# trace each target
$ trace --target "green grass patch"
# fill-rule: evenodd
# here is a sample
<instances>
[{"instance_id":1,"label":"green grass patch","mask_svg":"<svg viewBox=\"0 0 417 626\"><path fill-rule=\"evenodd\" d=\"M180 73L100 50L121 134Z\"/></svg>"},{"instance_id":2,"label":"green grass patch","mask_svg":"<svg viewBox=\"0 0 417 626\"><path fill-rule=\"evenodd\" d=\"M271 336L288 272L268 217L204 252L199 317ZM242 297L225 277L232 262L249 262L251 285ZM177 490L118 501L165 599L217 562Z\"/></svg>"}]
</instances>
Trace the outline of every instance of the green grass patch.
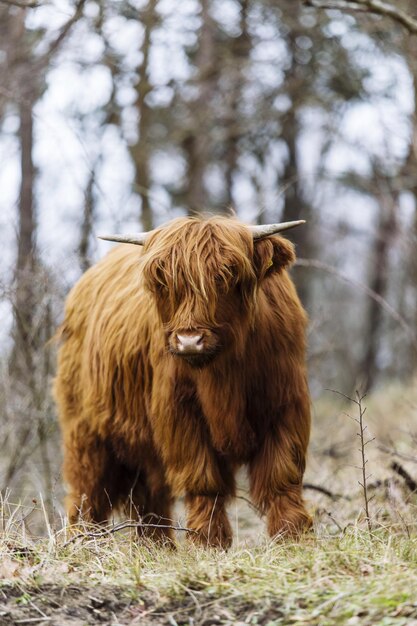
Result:
<instances>
[{"instance_id":1,"label":"green grass patch","mask_svg":"<svg viewBox=\"0 0 417 626\"><path fill-rule=\"evenodd\" d=\"M14 599L6 604L9 611L32 615L38 598L57 593L74 600L70 590L75 587L81 589L78 599L89 590L99 589L102 596L114 595L116 589L123 598L121 614L146 612L148 623L195 624L211 618L213 624L241 623L258 624L308 624L322 626L339 624L408 625L417 619L417 533L409 527L407 533L396 527L379 527L370 535L365 527L356 524L337 536L321 533L303 538L299 543L262 541L256 545L239 545L227 552L202 549L181 541L176 549L137 542L129 533L114 533L97 539L88 533L71 542L62 530L45 538L22 541L22 537L4 537L0 547L0 588L5 596ZM42 610L49 618L48 604ZM52 601L49 612L55 611Z\"/></svg>"}]
</instances>

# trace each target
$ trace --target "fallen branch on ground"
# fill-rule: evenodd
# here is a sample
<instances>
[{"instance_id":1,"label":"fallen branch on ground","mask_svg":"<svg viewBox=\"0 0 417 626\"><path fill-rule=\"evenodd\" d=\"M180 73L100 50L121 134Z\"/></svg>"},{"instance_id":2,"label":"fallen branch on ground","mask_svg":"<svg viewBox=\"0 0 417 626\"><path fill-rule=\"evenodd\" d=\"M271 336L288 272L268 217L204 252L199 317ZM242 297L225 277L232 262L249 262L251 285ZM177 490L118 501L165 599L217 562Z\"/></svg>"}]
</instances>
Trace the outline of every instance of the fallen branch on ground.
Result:
<instances>
[{"instance_id":1,"label":"fallen branch on ground","mask_svg":"<svg viewBox=\"0 0 417 626\"><path fill-rule=\"evenodd\" d=\"M411 492L417 491L417 483L410 475L398 462L395 461L391 463L391 469L404 479L406 485Z\"/></svg>"},{"instance_id":2,"label":"fallen branch on ground","mask_svg":"<svg viewBox=\"0 0 417 626\"><path fill-rule=\"evenodd\" d=\"M325 495L335 501L335 500L342 499L351 500L350 496L345 495L331 492L331 491L321 486L310 483L304 483L303 485L304 489L313 490L321 493Z\"/></svg>"},{"instance_id":3,"label":"fallen branch on ground","mask_svg":"<svg viewBox=\"0 0 417 626\"><path fill-rule=\"evenodd\" d=\"M66 547L79 539L92 539L99 538L110 535L122 530L131 528L142 529L148 528L161 529L171 529L177 531L182 531L192 533L196 533L197 531L188 528L166 524L156 524L127 521L115 525L110 528L104 528L96 532L92 531L81 532L67 540L62 547Z\"/></svg>"},{"instance_id":4,"label":"fallen branch on ground","mask_svg":"<svg viewBox=\"0 0 417 626\"><path fill-rule=\"evenodd\" d=\"M403 453L398 451L394 448L391 448L383 444L378 444L378 449L386 453L391 455L413 463L417 463L417 457L410 454Z\"/></svg>"}]
</instances>

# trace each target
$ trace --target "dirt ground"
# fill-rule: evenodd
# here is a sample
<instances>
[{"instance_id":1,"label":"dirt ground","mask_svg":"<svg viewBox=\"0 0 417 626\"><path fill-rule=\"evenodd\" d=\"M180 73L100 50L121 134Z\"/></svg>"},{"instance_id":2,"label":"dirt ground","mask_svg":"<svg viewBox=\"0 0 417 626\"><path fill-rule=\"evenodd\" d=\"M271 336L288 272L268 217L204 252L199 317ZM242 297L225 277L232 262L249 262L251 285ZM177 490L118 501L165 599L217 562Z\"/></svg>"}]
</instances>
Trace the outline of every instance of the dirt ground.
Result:
<instances>
[{"instance_id":1,"label":"dirt ground","mask_svg":"<svg viewBox=\"0 0 417 626\"><path fill-rule=\"evenodd\" d=\"M101 586L93 588L72 585L67 587L47 585L29 593L22 593L17 587L3 588L0 592L0 626L14 626L20 624L46 624L52 626L82 626L104 624L111 626L130 626L151 624L157 626L168 625L172 626L189 624L194 626L254 624L265 625L285 617L278 599L259 606L231 598L226 607L223 599L219 602L212 598L204 603L190 596L179 603L169 602L162 602L147 592L138 590L134 598L119 589Z\"/></svg>"},{"instance_id":2,"label":"dirt ground","mask_svg":"<svg viewBox=\"0 0 417 626\"><path fill-rule=\"evenodd\" d=\"M121 587L92 584L92 586L68 584L65 571L61 579L54 584L42 584L37 588L20 585L18 580L0 586L0 626L12 626L23 624L35 624L53 626L85 626L104 624L111 626L130 626L151 624L156 626L169 625L173 626L186 624L202 626L246 623L267 624L276 616L280 615L279 608L269 606L261 608L232 598L225 604L223 598L217 602L215 597L207 597L197 598L201 592L197 590L192 591L194 598L190 595L177 602L154 594L143 588ZM234 545L254 545L264 533L264 522L246 501L246 492L243 476L238 498L229 506L229 517L234 530ZM185 512L182 503L178 501L175 511L175 524L185 527ZM183 533L177 533L177 541L181 543L185 540Z\"/></svg>"},{"instance_id":3,"label":"dirt ground","mask_svg":"<svg viewBox=\"0 0 417 626\"><path fill-rule=\"evenodd\" d=\"M2 588L0 592L0 626L11 626L17 624L45 623L55 626L83 626L87 624L97 624L102 623L115 625L121 623L121 614L133 610L136 605L140 611L146 610L144 602L139 600L134 603L131 599L121 596L120 590L105 588L89 588L73 586L64 587L60 585L49 585L33 590L29 593L14 586Z\"/></svg>"},{"instance_id":4,"label":"dirt ground","mask_svg":"<svg viewBox=\"0 0 417 626\"><path fill-rule=\"evenodd\" d=\"M279 589L272 595L261 600L254 598L253 602L234 595L220 597L211 595L191 582L184 596L180 599L169 598L140 584L125 586L104 585L92 580L91 585L84 579L78 584L70 583L65 569L60 575L58 568L57 579L51 583L26 586L16 578L8 583L4 581L0 588L0 626L12 626L37 624L51 626L96 626L100 624L111 626L134 626L139 625L168 626L242 626L246 624L256 624L262 626L298 625L303 622L293 621L297 612L293 605L290 611L283 590ZM265 536L265 524L245 500L246 496L242 487L241 496L229 508L230 519L234 529L235 545L250 552L253 547L262 543ZM306 489L310 509L316 511L316 528L325 523L332 525L329 515L335 505L335 516L340 510L340 503L335 503L322 494ZM398 626L417 626L417 604L407 607L407 620L398 622ZM176 512L179 524L184 524L184 510L180 504ZM303 593L295 598L295 605L305 610ZM322 622L314 620L308 626L322 626ZM184 541L183 534L177 533L179 543ZM332 622L324 621L323 626L333 626ZM337 620L334 624L344 624ZM391 626L391 622L386 622L387 626ZM330 507L322 508L327 503Z\"/></svg>"}]
</instances>

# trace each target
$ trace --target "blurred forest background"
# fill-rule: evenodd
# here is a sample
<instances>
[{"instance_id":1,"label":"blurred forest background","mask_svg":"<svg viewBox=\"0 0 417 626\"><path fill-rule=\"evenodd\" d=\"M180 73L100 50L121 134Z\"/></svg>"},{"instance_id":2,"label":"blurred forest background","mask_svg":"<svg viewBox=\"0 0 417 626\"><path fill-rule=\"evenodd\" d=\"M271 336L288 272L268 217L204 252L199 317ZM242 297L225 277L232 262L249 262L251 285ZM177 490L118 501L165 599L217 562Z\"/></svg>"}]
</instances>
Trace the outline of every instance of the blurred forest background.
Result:
<instances>
[{"instance_id":1,"label":"blurred forest background","mask_svg":"<svg viewBox=\"0 0 417 626\"><path fill-rule=\"evenodd\" d=\"M188 212L208 210L223 214L233 207L241 219L251 222L306 219L309 225L288 234L297 246L299 261L292 274L311 319L309 363L313 396L317 399L327 387L349 394L355 389L372 389L393 380L408 381L417 368L417 12L414 0L382 3L371 0L153 0L54 0L48 1L0 0L0 243L2 248L0 278L0 491L29 485L52 498L60 481L60 454L55 411L50 391L54 368L53 336L62 317L64 297L79 276L111 246L95 239L98 233L147 229Z\"/></svg>"}]
</instances>

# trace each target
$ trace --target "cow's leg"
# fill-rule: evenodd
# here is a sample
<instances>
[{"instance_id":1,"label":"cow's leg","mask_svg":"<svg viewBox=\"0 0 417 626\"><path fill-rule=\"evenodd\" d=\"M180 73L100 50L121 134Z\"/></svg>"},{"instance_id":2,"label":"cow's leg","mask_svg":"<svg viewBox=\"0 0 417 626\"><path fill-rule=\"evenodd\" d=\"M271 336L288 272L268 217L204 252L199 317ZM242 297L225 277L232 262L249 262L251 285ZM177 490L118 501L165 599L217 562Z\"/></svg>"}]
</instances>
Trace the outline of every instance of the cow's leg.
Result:
<instances>
[{"instance_id":1,"label":"cow's leg","mask_svg":"<svg viewBox=\"0 0 417 626\"><path fill-rule=\"evenodd\" d=\"M227 500L224 496L218 495L203 495L187 494L185 499L188 511L187 526L190 530L189 537L192 542L205 546L227 549L232 545L232 530L225 508Z\"/></svg>"},{"instance_id":2,"label":"cow's leg","mask_svg":"<svg viewBox=\"0 0 417 626\"><path fill-rule=\"evenodd\" d=\"M88 522L101 523L108 519L119 498L121 469L112 456L106 443L95 434L80 424L69 432L65 433L64 452L64 477L69 486L69 492L66 498L66 506L69 522L73 524L81 519Z\"/></svg>"},{"instance_id":3,"label":"cow's leg","mask_svg":"<svg viewBox=\"0 0 417 626\"><path fill-rule=\"evenodd\" d=\"M252 499L262 513L267 515L267 527L270 537L283 536L296 537L311 526L312 522L311 518L307 512L302 497L302 482L305 466L305 458L309 432L309 416L308 412L304 416L305 423L303 425L303 411L298 416L298 421L291 418L296 416L288 415L266 435L262 446L249 465L250 487ZM293 425L293 429L288 429L288 424Z\"/></svg>"},{"instance_id":4,"label":"cow's leg","mask_svg":"<svg viewBox=\"0 0 417 626\"><path fill-rule=\"evenodd\" d=\"M173 529L168 527L173 525L172 514L173 496L170 488L166 482L164 472L159 460L155 456L153 466L148 463L147 470L137 474L133 481L125 511L128 517L136 520L145 526L137 528L139 537L150 538L161 543L172 542L174 538Z\"/></svg>"},{"instance_id":5,"label":"cow's leg","mask_svg":"<svg viewBox=\"0 0 417 626\"><path fill-rule=\"evenodd\" d=\"M190 538L194 543L224 548L228 548L232 541L232 530L226 514L227 500L235 494L234 468L214 450L210 435L195 386L190 379L177 380L172 388L172 377L168 376L165 368L155 373L154 383L159 393L154 395L151 415L153 436L158 453L164 464L166 479L175 496L184 494L187 510L187 527L191 529Z\"/></svg>"},{"instance_id":6,"label":"cow's leg","mask_svg":"<svg viewBox=\"0 0 417 626\"><path fill-rule=\"evenodd\" d=\"M173 499L171 489L167 486L161 486L158 490L152 491L149 495L146 507L146 512L142 519L144 524L148 524L152 525L141 530L144 537L149 537L156 541L163 543L172 543L174 540L174 533L173 529L168 527L173 525L172 514L172 509Z\"/></svg>"},{"instance_id":7,"label":"cow's leg","mask_svg":"<svg viewBox=\"0 0 417 626\"><path fill-rule=\"evenodd\" d=\"M171 457L171 462L169 471L174 489L178 493L185 492L185 502L187 510L187 526L190 530L189 539L199 545L228 549L232 542L232 531L226 511L226 505L235 492L234 472L231 466L217 457L207 440L191 434L187 439L187 445L182 449L188 453L175 458Z\"/></svg>"}]
</instances>

